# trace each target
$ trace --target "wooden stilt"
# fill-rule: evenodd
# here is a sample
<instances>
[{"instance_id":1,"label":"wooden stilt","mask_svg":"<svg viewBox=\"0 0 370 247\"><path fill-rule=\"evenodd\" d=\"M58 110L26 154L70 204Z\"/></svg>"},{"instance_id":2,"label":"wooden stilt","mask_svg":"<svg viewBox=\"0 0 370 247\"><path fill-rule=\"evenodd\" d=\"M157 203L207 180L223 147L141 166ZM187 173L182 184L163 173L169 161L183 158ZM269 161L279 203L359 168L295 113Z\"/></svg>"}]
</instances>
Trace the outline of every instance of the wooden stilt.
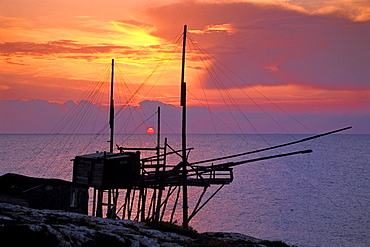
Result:
<instances>
[{"instance_id":1,"label":"wooden stilt","mask_svg":"<svg viewBox=\"0 0 370 247\"><path fill-rule=\"evenodd\" d=\"M96 216L98 217L102 217L102 207L103 193L102 189L98 189L97 192L97 203Z\"/></svg>"},{"instance_id":2,"label":"wooden stilt","mask_svg":"<svg viewBox=\"0 0 370 247\"><path fill-rule=\"evenodd\" d=\"M95 187L93 190L93 205L92 212L92 216L95 216L96 214L95 209L96 211L96 196L97 192L96 194L97 191Z\"/></svg>"},{"instance_id":3,"label":"wooden stilt","mask_svg":"<svg viewBox=\"0 0 370 247\"><path fill-rule=\"evenodd\" d=\"M141 212L141 221L145 222L143 221L147 220L145 218L146 200L147 189L141 188L142 192L142 196L141 198L142 202L141 205L142 203Z\"/></svg>"}]
</instances>

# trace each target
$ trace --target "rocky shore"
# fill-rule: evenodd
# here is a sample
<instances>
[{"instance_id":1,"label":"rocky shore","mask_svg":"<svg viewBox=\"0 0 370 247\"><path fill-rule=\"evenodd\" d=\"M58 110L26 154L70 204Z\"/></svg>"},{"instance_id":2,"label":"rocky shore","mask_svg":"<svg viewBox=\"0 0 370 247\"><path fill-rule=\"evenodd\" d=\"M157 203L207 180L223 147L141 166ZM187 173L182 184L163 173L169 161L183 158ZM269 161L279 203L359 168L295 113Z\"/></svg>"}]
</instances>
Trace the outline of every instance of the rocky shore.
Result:
<instances>
[{"instance_id":1,"label":"rocky shore","mask_svg":"<svg viewBox=\"0 0 370 247\"><path fill-rule=\"evenodd\" d=\"M113 247L117 246L138 247L153 247L157 246L170 247L187 246L191 247L200 246L240 246L261 247L263 246L272 247L290 246L280 241L270 241L258 239L241 234L235 233L200 233L190 230L186 231L179 227L169 224L149 224L133 221L104 219L80 214L50 210L38 210L10 204L0 203L0 232L1 246L48 246L65 247L106 246Z\"/></svg>"}]
</instances>

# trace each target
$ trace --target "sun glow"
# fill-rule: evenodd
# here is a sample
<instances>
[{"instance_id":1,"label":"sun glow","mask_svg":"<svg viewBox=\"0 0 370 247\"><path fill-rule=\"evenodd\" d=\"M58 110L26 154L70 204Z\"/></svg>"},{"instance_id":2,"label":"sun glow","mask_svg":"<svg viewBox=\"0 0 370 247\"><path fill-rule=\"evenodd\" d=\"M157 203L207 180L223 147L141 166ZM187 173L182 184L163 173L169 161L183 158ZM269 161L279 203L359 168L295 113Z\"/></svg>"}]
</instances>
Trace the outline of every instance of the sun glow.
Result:
<instances>
[{"instance_id":1,"label":"sun glow","mask_svg":"<svg viewBox=\"0 0 370 247\"><path fill-rule=\"evenodd\" d=\"M136 99L129 103L138 107L143 100L156 101L166 104L179 105L181 65L181 43L179 39L184 24L188 24L189 40L186 49L186 75L188 105L196 107L226 107L224 102L229 100L244 107L249 112L255 101L263 105L265 111L273 111L274 102L285 110L297 113L322 111L331 113L343 109L343 113L354 110L368 113L369 78L366 33L370 13L365 1L335 0L321 1L251 0L226 0L168 1L147 5L147 1L122 1L113 3L85 0L76 2L64 1L57 1L54 5L38 4L25 0L13 1L0 1L0 100L44 100L50 102L80 101L81 96L96 81L109 82L110 59L116 60L115 82L133 86L122 95L136 95ZM217 60L244 80L235 84L228 82L228 76L221 73L215 76L210 76L219 66ZM213 80L218 78L221 82L215 85ZM103 97L104 105L108 97ZM317 18L321 16L330 18Z\"/></svg>"}]
</instances>

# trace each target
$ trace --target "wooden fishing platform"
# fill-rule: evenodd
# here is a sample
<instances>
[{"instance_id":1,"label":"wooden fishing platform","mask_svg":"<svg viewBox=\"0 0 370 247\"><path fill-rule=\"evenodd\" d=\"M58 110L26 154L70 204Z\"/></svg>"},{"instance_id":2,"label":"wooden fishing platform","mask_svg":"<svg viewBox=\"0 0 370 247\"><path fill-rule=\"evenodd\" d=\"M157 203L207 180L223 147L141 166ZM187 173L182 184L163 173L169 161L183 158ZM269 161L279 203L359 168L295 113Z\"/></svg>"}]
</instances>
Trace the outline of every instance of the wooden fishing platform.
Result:
<instances>
[{"instance_id":1,"label":"wooden fishing platform","mask_svg":"<svg viewBox=\"0 0 370 247\"><path fill-rule=\"evenodd\" d=\"M94 193L92 214L101 217L104 215L113 218L117 217L131 219L133 209L137 211L135 218L143 221L150 220L162 220L165 216L165 210L169 201L174 202L173 211L168 211L167 219L172 216L177 207L179 193L174 193L175 188L180 190L183 180L182 163L175 165L167 165L167 156L178 152L165 153L166 148L145 148L145 150L152 150L156 152L163 149L164 153L147 158L140 158L142 148L129 148L130 152L125 152L124 148L120 148L120 153L101 152L77 156L73 161L73 183L80 186L90 187L94 188ZM224 185L233 182L233 169L229 167L213 167L193 166L188 163L187 167L186 182L188 187L202 187L204 192L212 185ZM124 194L124 202L122 216L118 216L117 210L118 194ZM170 199L171 195L176 198ZM167 191L167 195L162 194ZM198 200L197 204L202 203Z\"/></svg>"},{"instance_id":2,"label":"wooden fishing platform","mask_svg":"<svg viewBox=\"0 0 370 247\"><path fill-rule=\"evenodd\" d=\"M224 162L233 158L265 151L291 145L348 129L349 127L306 138L296 141L248 152L191 163L187 160L191 149L187 147L186 136L186 84L184 79L186 38L187 28L185 24L184 31L182 61L180 104L182 108L181 150L174 150L167 142L167 138L164 139L164 144L160 143L160 108L158 108L157 141L156 147L126 148L117 146L117 150L113 149L114 139L114 105L113 94L114 60L112 62L110 111L110 147L109 152L100 152L77 156L73 161L73 183L79 187L94 188L91 214L100 217L116 218L145 221L167 221L174 222L174 216L177 210L182 206L182 225L186 229L190 220L226 185L232 183L234 176L232 167L243 164L292 155L309 153L313 150L306 150L242 160L235 162ZM198 198L193 204L189 216L188 187L195 187L203 189ZM176 164L168 164L169 155L177 155L179 159ZM150 157L142 157L141 151L153 151ZM206 194L210 187L218 187ZM118 200L119 195L123 195L123 200ZM117 205L119 201L123 202L122 206Z\"/></svg>"}]
</instances>

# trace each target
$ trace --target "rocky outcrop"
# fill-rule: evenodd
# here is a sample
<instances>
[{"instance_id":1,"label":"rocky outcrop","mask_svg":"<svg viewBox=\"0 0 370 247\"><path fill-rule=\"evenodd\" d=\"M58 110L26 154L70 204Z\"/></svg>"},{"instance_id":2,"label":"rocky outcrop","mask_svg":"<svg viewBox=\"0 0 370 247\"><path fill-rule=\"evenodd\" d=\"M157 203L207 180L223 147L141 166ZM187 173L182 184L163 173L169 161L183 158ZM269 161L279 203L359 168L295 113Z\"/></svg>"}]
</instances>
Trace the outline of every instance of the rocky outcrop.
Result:
<instances>
[{"instance_id":1,"label":"rocky outcrop","mask_svg":"<svg viewBox=\"0 0 370 247\"><path fill-rule=\"evenodd\" d=\"M133 221L104 219L80 214L50 210L38 210L20 206L0 203L0 232L1 246L54 246L58 247L97 246L133 246L142 247L146 246L150 247L161 246L167 247L188 246L288 246L281 242L277 242L265 241L235 233L212 233L200 234L193 232L183 234L172 232L174 230L163 229L159 230L149 226L145 223Z\"/></svg>"}]
</instances>

